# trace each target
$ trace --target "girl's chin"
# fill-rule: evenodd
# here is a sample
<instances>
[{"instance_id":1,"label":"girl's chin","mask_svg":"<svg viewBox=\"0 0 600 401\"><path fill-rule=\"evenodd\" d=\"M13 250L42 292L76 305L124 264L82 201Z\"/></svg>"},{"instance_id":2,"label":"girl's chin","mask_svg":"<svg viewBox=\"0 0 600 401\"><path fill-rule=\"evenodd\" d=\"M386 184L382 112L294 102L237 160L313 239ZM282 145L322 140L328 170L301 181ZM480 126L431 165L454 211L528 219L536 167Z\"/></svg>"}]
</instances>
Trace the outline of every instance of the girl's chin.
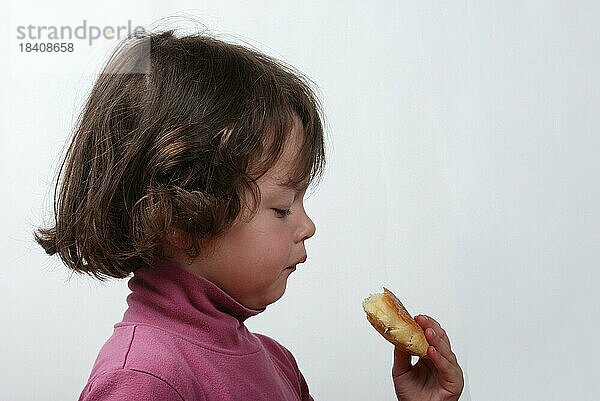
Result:
<instances>
[{"instance_id":1,"label":"girl's chin","mask_svg":"<svg viewBox=\"0 0 600 401\"><path fill-rule=\"evenodd\" d=\"M256 310L261 310L267 307L267 306L276 302L283 297L286 289L287 281L286 277L280 287L271 291L263 297L252 302L244 303L246 302L240 302L248 308Z\"/></svg>"},{"instance_id":2,"label":"girl's chin","mask_svg":"<svg viewBox=\"0 0 600 401\"><path fill-rule=\"evenodd\" d=\"M269 301L263 308L278 301L278 300L282 298L285 292L287 284L287 278L282 284L281 288L273 292L272 295L268 301Z\"/></svg>"}]
</instances>

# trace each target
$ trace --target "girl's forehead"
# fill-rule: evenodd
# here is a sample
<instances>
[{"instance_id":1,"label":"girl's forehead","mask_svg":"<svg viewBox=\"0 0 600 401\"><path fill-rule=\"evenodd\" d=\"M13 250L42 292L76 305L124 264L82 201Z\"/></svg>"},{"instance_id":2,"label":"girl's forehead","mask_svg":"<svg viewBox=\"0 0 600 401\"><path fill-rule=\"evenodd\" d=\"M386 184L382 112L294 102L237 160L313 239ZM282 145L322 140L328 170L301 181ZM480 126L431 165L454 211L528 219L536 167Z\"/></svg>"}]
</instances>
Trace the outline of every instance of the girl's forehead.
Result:
<instances>
[{"instance_id":1,"label":"girl's forehead","mask_svg":"<svg viewBox=\"0 0 600 401\"><path fill-rule=\"evenodd\" d=\"M258 180L260 186L268 190L285 190L294 189L293 181L290 176L291 172L289 169L276 169L276 166L267 171L265 175Z\"/></svg>"},{"instance_id":2,"label":"girl's forehead","mask_svg":"<svg viewBox=\"0 0 600 401\"><path fill-rule=\"evenodd\" d=\"M264 181L269 181L275 185L290 188L297 186L293 184L293 176L295 167L301 162L304 131L302 124L296 116L293 127L288 136L286 141L283 145L282 151L276 163L263 175Z\"/></svg>"}]
</instances>

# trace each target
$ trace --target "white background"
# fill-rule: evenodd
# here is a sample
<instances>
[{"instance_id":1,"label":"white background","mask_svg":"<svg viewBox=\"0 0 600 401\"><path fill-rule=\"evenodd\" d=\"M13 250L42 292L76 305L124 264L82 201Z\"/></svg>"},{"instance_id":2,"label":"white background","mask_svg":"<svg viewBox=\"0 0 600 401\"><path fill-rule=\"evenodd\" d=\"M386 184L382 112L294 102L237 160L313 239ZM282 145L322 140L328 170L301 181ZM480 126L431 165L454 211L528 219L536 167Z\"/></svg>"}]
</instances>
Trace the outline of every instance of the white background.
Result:
<instances>
[{"instance_id":1,"label":"white background","mask_svg":"<svg viewBox=\"0 0 600 401\"><path fill-rule=\"evenodd\" d=\"M305 203L317 226L317 235L307 242L308 260L292 275L285 297L248 323L251 329L271 335L293 352L317 400L394 400L390 372L393 348L369 327L361 308L361 299L385 285L399 295L413 314L426 313L440 320L449 333L468 381L462 400L596 400L600 392L598 262L600 254L600 186L598 153L600 148L600 6L594 1L467 2L427 1L348 2L284 1L147 1L137 4L107 0L100 2L12 2L1 23L1 155L2 265L0 269L0 401L78 399L99 349L123 314L128 291L125 280L101 284L84 277L72 277L57 258L48 258L32 239L33 229L51 221L53 181L75 118L101 64L116 42L100 39L91 46L77 40L74 54L20 54L15 32L18 25L81 25L83 19L96 26L147 25L168 15L192 16L225 40L243 41L302 70L317 83L327 119L329 161L325 179Z\"/></svg>"}]
</instances>

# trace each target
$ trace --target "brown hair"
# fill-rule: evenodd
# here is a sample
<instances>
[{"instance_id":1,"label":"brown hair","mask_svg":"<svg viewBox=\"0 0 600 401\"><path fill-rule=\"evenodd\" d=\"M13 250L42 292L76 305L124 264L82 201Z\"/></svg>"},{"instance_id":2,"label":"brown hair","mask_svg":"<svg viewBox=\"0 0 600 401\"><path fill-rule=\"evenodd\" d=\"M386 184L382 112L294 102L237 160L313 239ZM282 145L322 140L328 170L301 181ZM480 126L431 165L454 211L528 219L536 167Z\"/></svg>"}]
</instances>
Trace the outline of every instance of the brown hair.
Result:
<instances>
[{"instance_id":1,"label":"brown hair","mask_svg":"<svg viewBox=\"0 0 600 401\"><path fill-rule=\"evenodd\" d=\"M196 257L202 252L198 244L202 238L218 236L226 232L246 205L246 194L251 194L253 216L260 201L260 193L256 181L276 163L291 130L296 115L302 123L304 133L301 151L289 181L290 186L305 186L321 177L325 165L324 139L321 108L307 78L289 66L250 48L226 42L201 34L176 37L173 31L147 33L124 41L114 52L93 87L77 123L72 140L60 168L54 195L54 227L40 228L34 233L35 240L51 255L58 253L63 262L75 272L88 274L102 280L107 277L124 278L141 266L150 266L163 256L163 239L167 229L174 227L183 230L191 241L187 256Z\"/></svg>"}]
</instances>

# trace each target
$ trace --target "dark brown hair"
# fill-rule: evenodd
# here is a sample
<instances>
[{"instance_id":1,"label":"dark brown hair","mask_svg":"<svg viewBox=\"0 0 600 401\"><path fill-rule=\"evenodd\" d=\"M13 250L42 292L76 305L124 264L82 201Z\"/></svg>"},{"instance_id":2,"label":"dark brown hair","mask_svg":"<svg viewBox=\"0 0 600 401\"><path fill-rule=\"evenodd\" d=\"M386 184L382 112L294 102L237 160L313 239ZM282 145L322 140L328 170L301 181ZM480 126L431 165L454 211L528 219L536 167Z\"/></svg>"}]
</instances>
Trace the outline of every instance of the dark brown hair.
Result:
<instances>
[{"instance_id":1,"label":"dark brown hair","mask_svg":"<svg viewBox=\"0 0 600 401\"><path fill-rule=\"evenodd\" d=\"M141 266L150 266L163 256L163 240L167 229L174 227L181 229L191 241L187 256L195 257L201 253L200 240L224 234L247 205L253 216L260 201L260 193L256 181L277 162L297 115L303 126L303 145L288 184L302 187L320 179L325 165L324 140L321 109L308 79L288 65L249 48L200 34L177 37L172 31L145 34L125 40L114 52L93 87L77 123L72 140L60 168L54 195L54 227L40 228L34 233L35 240L51 255L58 253L63 262L75 272L88 274L102 280L107 277L124 278ZM246 194L251 194L252 206L245 204Z\"/></svg>"}]
</instances>

